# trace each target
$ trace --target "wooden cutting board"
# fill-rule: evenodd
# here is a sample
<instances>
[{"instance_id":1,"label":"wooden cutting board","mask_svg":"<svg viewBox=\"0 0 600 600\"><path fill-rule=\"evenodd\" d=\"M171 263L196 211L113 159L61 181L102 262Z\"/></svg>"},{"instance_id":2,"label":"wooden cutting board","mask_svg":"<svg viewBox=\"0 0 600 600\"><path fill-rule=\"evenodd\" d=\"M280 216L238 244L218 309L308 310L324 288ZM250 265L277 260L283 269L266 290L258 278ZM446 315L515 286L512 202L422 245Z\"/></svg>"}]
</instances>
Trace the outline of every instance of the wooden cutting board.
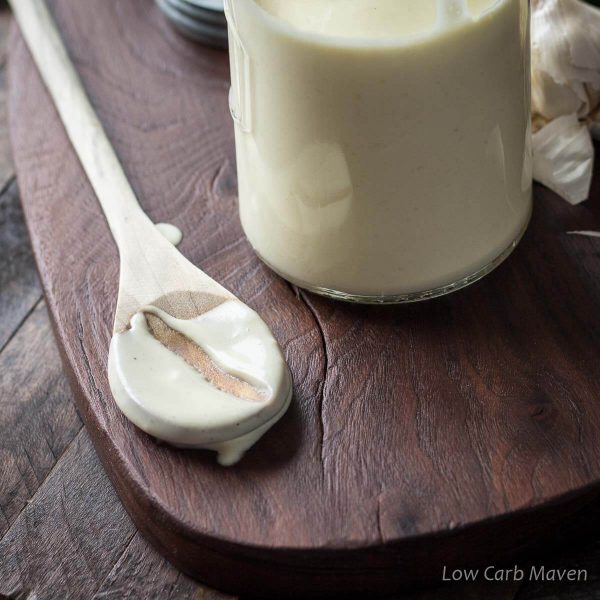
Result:
<instances>
[{"instance_id":1,"label":"wooden cutting board","mask_svg":"<svg viewBox=\"0 0 600 600\"><path fill-rule=\"evenodd\" d=\"M119 412L109 392L106 365L118 276L117 252L98 205L19 34L12 35L10 62L11 131L25 212L56 335L82 415L106 469L132 518L148 539L178 567L216 587L232 592L261 594L390 591L425 581L440 581L443 567L472 566L511 559L600 497L600 239L565 235L569 230L600 230L600 188L597 180L590 201L574 208L538 186L532 226L516 253L493 274L464 292L415 306L358 307L321 299L288 285L259 262L242 234L237 212L233 133L227 104L228 66L226 54L187 42L173 33L150 0L57 0L50 4L92 99L145 209L153 220L173 222L185 232L181 252L263 315L284 349L295 379L295 397L289 414L233 469L220 468L210 452L178 450L159 445L130 424Z\"/></svg>"}]
</instances>

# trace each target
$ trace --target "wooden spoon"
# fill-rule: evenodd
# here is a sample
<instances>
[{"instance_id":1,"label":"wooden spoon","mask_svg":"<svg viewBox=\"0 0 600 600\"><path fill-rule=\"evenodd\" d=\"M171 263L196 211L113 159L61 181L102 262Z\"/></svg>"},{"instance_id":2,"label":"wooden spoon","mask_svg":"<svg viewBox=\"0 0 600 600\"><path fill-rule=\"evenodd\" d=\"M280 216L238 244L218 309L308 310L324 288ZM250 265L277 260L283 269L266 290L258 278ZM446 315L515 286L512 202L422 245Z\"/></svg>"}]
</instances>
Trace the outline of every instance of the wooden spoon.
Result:
<instances>
[{"instance_id":1,"label":"wooden spoon","mask_svg":"<svg viewBox=\"0 0 600 600\"><path fill-rule=\"evenodd\" d=\"M152 335L171 351L179 355L217 388L243 400L268 405L272 412L277 407L278 399L265 397L264 391L218 368L205 351L189 339L173 331L157 316L148 314L144 307L154 306L178 319L193 319L230 300L241 301L187 260L158 230L141 208L101 124L87 96L44 0L9 0L15 16L44 81L51 95L68 134L101 205L119 250L120 258L120 284L114 323L114 335L119 334L128 329L132 316L139 311L144 311ZM284 401L289 403L290 388Z\"/></svg>"},{"instance_id":2,"label":"wooden spoon","mask_svg":"<svg viewBox=\"0 0 600 600\"><path fill-rule=\"evenodd\" d=\"M192 264L165 239L141 208L102 126L87 96L80 79L69 57L44 0L11 0L11 5L20 28L59 113L71 141L101 205L119 250L120 258L120 285L113 332L121 332L127 327L132 315L147 305L155 305L178 318L191 319L234 297L231 293Z\"/></svg>"}]
</instances>

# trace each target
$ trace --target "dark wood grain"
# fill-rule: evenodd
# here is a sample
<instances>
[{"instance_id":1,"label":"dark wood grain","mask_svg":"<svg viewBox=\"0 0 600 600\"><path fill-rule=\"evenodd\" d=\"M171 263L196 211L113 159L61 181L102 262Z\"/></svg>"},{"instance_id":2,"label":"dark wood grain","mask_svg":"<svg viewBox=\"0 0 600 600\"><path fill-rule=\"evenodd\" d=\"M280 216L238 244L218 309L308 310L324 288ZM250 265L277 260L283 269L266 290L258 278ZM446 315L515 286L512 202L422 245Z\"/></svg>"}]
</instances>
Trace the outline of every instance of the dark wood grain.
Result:
<instances>
[{"instance_id":1,"label":"dark wood grain","mask_svg":"<svg viewBox=\"0 0 600 600\"><path fill-rule=\"evenodd\" d=\"M208 600L225 600L225 596L200 586L171 567L165 560L143 542L121 504L97 459L87 433L83 429L69 447L58 465L52 472L0 541L0 597L33 598L40 600L88 600L92 598L138 599L153 598L167 599L204 598Z\"/></svg>"},{"instance_id":2,"label":"dark wood grain","mask_svg":"<svg viewBox=\"0 0 600 600\"><path fill-rule=\"evenodd\" d=\"M0 356L0 399L0 538L6 532L49 473L83 425L75 411L52 337L45 306L41 303Z\"/></svg>"},{"instance_id":3,"label":"dark wood grain","mask_svg":"<svg viewBox=\"0 0 600 600\"><path fill-rule=\"evenodd\" d=\"M6 77L6 62L7 56L6 47L6 43L11 22L10 12L0 2L0 190L5 190L10 180L14 178L14 166L12 158L12 153L9 142L9 136L6 111L7 94Z\"/></svg>"},{"instance_id":4,"label":"dark wood grain","mask_svg":"<svg viewBox=\"0 0 600 600\"><path fill-rule=\"evenodd\" d=\"M59 467L53 471L27 508L20 515L0 543L0 556L4 557L0 579L3 588L9 590L30 590L30 582L35 581L36 592L43 597L58 597L55 588L61 588L65 598L90 598L89 590L99 587L135 532L135 528L124 511L119 511L120 522L114 519L114 513L119 507L119 500L111 489L103 485L98 473L100 466L95 460L93 448L86 434L83 430L70 447Z\"/></svg>"},{"instance_id":5,"label":"dark wood grain","mask_svg":"<svg viewBox=\"0 0 600 600\"><path fill-rule=\"evenodd\" d=\"M141 598L156 598L162 600L233 600L232 597L201 586L172 567L165 559L151 548L138 532L132 539L121 557L94 596L94 600L137 600Z\"/></svg>"},{"instance_id":6,"label":"dark wood grain","mask_svg":"<svg viewBox=\"0 0 600 600\"><path fill-rule=\"evenodd\" d=\"M0 312L3 316L0 320L0 351L8 344L12 335L34 308L41 298L42 294L35 268L34 260L23 219L16 181L12 176L6 184L6 188L0 193L0 247L2 251L0 255Z\"/></svg>"},{"instance_id":7,"label":"dark wood grain","mask_svg":"<svg viewBox=\"0 0 600 600\"><path fill-rule=\"evenodd\" d=\"M104 371L117 281L117 254L99 209L20 37L14 36L11 54L11 128L21 189L34 249L67 371L82 415L113 483L142 533L177 566L223 589L241 592L394 590L417 581L439 580L441 565L470 565L511 557L543 539L552 529L597 500L600 486L600 384L597 377L599 277L598 240L566 236L567 229L600 229L597 185L590 203L574 208L538 188L532 228L511 260L483 282L460 294L419 306L392 308L351 307L296 292L259 263L242 235L237 215L232 134L227 108L227 57L179 40L147 2L136 0L127 3L57 0L52 7L93 100L144 207L155 220L171 220L185 231L182 252L260 312L283 345L294 374L296 394L291 412L236 469L222 470L207 453L178 451L155 444L121 417L110 396Z\"/></svg>"},{"instance_id":8,"label":"dark wood grain","mask_svg":"<svg viewBox=\"0 0 600 600\"><path fill-rule=\"evenodd\" d=\"M8 136L8 130L6 108L7 93L6 88L6 43L10 19L9 12L0 6L0 251L0 351L5 347L11 336L40 299L42 294L35 270L34 262L22 216Z\"/></svg>"}]
</instances>

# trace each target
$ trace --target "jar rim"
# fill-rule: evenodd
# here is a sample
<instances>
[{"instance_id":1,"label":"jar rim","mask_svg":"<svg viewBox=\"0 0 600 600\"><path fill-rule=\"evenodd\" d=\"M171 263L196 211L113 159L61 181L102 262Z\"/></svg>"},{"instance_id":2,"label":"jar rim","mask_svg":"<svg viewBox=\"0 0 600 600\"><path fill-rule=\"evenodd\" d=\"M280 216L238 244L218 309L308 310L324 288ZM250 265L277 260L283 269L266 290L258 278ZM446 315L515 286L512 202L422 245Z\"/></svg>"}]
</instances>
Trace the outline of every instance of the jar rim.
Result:
<instances>
[{"instance_id":1,"label":"jar rim","mask_svg":"<svg viewBox=\"0 0 600 600\"><path fill-rule=\"evenodd\" d=\"M234 12L234 4L242 3L267 25L281 35L304 43L308 42L316 45L331 46L346 50L358 49L387 50L396 48L400 49L417 45L458 33L465 28L475 25L488 18L504 4L508 4L509 0L496 0L478 16L472 16L470 20L456 22L448 25L441 29L435 27L429 31L410 35L373 37L365 36L356 36L350 37L301 29L274 15L255 0L225 0L225 13L229 21Z\"/></svg>"}]
</instances>

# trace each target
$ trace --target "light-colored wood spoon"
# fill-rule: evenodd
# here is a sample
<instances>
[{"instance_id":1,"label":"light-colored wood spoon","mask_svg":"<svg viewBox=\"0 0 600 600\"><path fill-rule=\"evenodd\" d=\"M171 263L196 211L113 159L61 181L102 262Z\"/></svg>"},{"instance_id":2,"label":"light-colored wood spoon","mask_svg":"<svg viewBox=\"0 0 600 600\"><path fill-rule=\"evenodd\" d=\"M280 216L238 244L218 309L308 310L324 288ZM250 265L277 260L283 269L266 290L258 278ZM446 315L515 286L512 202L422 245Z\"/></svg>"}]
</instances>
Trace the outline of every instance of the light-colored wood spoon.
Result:
<instances>
[{"instance_id":1,"label":"light-colored wood spoon","mask_svg":"<svg viewBox=\"0 0 600 600\"><path fill-rule=\"evenodd\" d=\"M141 208L107 136L87 96L82 83L68 55L57 28L44 0L11 0L10 3L23 35L60 115L66 130L101 205L119 250L120 258L120 285L114 324L114 334L127 330L131 317L143 307L153 305L180 319L192 319L228 300L237 299L232 294L188 261L157 229ZM178 353L219 387L246 399L259 399L247 384L215 369L206 354L192 343L173 345L173 334L159 318L149 316L148 321L155 337Z\"/></svg>"},{"instance_id":2,"label":"light-colored wood spoon","mask_svg":"<svg viewBox=\"0 0 600 600\"><path fill-rule=\"evenodd\" d=\"M120 258L120 285L114 324L115 334L126 328L132 315L145 305L156 305L178 318L189 319L201 314L234 296L187 260L157 229L141 208L107 136L87 96L80 79L69 57L44 0L11 0L11 5L20 28L59 113L71 141L101 205L119 250Z\"/></svg>"}]
</instances>

